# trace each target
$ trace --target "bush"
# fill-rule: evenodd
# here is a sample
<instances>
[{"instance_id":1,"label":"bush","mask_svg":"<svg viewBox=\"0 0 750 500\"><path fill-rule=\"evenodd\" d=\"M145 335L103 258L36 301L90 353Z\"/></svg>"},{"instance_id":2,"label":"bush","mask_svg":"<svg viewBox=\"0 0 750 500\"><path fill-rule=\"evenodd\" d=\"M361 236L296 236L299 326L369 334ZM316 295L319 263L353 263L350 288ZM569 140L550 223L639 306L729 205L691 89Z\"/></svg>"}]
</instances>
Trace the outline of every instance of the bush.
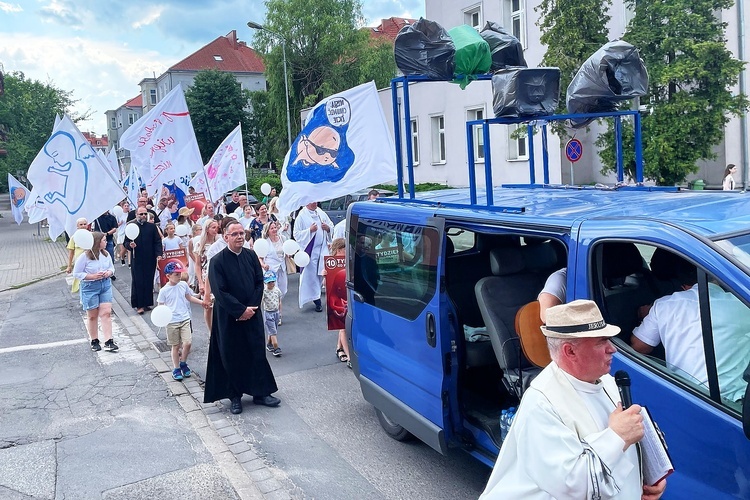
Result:
<instances>
[{"instance_id":1,"label":"bush","mask_svg":"<svg viewBox=\"0 0 750 500\"><path fill-rule=\"evenodd\" d=\"M281 191L281 186L280 177L278 174L270 173L266 173L258 176L248 176L247 181L248 191L260 201L266 196L261 191L261 184L267 183L276 188L277 192L277 196Z\"/></svg>"}]
</instances>

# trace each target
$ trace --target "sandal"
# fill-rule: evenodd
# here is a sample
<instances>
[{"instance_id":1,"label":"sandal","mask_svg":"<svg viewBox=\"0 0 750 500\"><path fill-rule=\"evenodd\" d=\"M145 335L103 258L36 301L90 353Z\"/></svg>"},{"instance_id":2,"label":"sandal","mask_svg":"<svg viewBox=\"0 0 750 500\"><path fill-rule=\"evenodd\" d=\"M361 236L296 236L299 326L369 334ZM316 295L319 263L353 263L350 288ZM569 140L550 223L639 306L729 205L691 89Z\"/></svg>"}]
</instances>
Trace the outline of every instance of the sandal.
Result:
<instances>
[{"instance_id":1,"label":"sandal","mask_svg":"<svg viewBox=\"0 0 750 500\"><path fill-rule=\"evenodd\" d=\"M336 354L340 362L348 362L348 356L347 356L342 348L339 348L336 350Z\"/></svg>"}]
</instances>

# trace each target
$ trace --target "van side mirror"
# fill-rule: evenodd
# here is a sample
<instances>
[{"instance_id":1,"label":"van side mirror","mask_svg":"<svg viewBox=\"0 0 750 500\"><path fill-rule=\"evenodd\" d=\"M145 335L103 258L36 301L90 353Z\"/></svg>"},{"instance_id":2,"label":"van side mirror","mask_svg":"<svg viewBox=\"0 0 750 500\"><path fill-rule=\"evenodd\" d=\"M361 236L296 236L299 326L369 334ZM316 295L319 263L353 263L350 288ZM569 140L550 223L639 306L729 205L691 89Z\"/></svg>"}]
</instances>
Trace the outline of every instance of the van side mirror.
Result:
<instances>
[{"instance_id":1,"label":"van side mirror","mask_svg":"<svg viewBox=\"0 0 750 500\"><path fill-rule=\"evenodd\" d=\"M745 394L743 400L742 410L742 414L743 430L746 437L750 440L750 363L743 374L743 379L747 384Z\"/></svg>"}]
</instances>

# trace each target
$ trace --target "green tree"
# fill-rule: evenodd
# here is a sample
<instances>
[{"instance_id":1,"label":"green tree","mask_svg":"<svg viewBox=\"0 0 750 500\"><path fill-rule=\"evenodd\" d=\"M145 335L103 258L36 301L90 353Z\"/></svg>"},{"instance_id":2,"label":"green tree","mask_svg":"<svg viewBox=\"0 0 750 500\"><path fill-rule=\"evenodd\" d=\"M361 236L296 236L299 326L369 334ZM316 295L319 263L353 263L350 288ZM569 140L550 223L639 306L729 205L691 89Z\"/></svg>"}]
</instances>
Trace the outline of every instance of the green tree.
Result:
<instances>
[{"instance_id":1,"label":"green tree","mask_svg":"<svg viewBox=\"0 0 750 500\"><path fill-rule=\"evenodd\" d=\"M249 92L243 90L233 74L216 70L204 70L197 74L191 87L185 92L185 96L195 132L196 137L204 163L210 159L216 149L231 131L240 123L242 124L243 138L243 145L246 155L249 150L250 125L247 108L249 100Z\"/></svg>"},{"instance_id":2,"label":"green tree","mask_svg":"<svg viewBox=\"0 0 750 500\"><path fill-rule=\"evenodd\" d=\"M265 91L250 92L250 103L252 110L248 122L249 144L246 152L249 157L253 158L256 166L272 164L280 164L281 159L276 155L287 147L286 133L283 137L267 133L267 131L273 129L276 123L276 118L269 108L269 93Z\"/></svg>"},{"instance_id":3,"label":"green tree","mask_svg":"<svg viewBox=\"0 0 750 500\"><path fill-rule=\"evenodd\" d=\"M391 45L372 40L367 31L361 29L365 24L361 12L361 3L357 0L266 0L267 17L263 24L266 29L257 31L254 40L254 46L264 57L266 76L269 85L268 106L272 127L264 132L273 135L276 147L282 147L274 156L278 158L283 156L287 149L286 112L282 42L281 35L286 48L291 126L293 138L300 129L300 112L303 107L309 107L327 96L347 89L370 80L375 80L378 86L386 86L397 71Z\"/></svg>"},{"instance_id":4,"label":"green tree","mask_svg":"<svg viewBox=\"0 0 750 500\"><path fill-rule=\"evenodd\" d=\"M733 0L630 0L629 5L635 9L635 15L623 38L638 48L649 72L649 94L643 101L649 103L649 112L642 119L644 166L644 176L660 185L673 185L684 181L688 174L697 172L697 160L716 158L713 147L721 142L730 115L739 115L749 106L745 95L732 95L730 90L737 82L745 63L735 59L727 49L724 31L726 26L715 14L731 7ZM605 147L600 155L605 165L603 172L615 171L612 129L597 142ZM632 177L634 162L631 154L633 141L632 128L625 130L626 169Z\"/></svg>"},{"instance_id":5,"label":"green tree","mask_svg":"<svg viewBox=\"0 0 750 500\"><path fill-rule=\"evenodd\" d=\"M543 0L535 9L542 16L537 23L542 33L540 40L547 48L542 60L542 66L557 67L561 70L560 97L556 114L566 114L566 92L569 84L582 64L597 50L609 40L606 25L611 18L607 13L611 4L610 0ZM565 132L562 122L554 122L552 128L559 136Z\"/></svg>"},{"instance_id":6,"label":"green tree","mask_svg":"<svg viewBox=\"0 0 750 500\"><path fill-rule=\"evenodd\" d=\"M7 191L7 173L17 176L26 173L30 165L51 134L56 114L68 114L75 123L89 118L89 111L82 115L71 113L71 108L77 101L73 99L72 92L59 89L50 81L43 83L37 80L28 80L22 72L12 72L4 76L5 92L0 98L0 127L4 132L4 138L0 138L0 145L7 150L7 156L0 158L0 190Z\"/></svg>"}]
</instances>

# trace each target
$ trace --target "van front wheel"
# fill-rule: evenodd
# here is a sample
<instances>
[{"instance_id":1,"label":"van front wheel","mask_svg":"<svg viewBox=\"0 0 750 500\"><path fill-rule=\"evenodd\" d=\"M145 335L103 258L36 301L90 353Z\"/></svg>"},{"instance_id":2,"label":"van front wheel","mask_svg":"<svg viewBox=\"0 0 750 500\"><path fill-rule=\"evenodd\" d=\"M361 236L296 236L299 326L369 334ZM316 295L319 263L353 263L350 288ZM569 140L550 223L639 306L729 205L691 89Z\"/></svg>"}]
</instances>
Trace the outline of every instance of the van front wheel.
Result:
<instances>
[{"instance_id":1,"label":"van front wheel","mask_svg":"<svg viewBox=\"0 0 750 500\"><path fill-rule=\"evenodd\" d=\"M410 440L413 436L406 429L394 422L386 415L381 411L379 409L375 408L376 415L382 427L389 436L398 441L403 441Z\"/></svg>"}]
</instances>

